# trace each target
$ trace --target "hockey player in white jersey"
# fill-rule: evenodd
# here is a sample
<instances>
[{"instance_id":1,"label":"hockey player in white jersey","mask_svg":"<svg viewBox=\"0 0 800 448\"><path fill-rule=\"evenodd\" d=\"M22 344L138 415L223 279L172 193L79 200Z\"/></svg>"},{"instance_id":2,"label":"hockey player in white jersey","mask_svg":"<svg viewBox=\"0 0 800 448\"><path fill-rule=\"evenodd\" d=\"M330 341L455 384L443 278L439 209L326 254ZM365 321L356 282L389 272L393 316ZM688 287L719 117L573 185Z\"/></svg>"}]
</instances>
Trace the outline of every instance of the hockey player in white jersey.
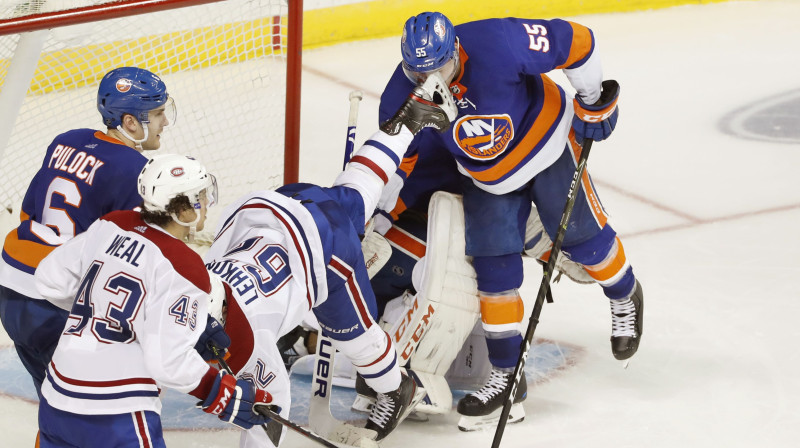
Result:
<instances>
[{"instance_id":1,"label":"hockey player in white jersey","mask_svg":"<svg viewBox=\"0 0 800 448\"><path fill-rule=\"evenodd\" d=\"M207 208L216 201L216 182L200 163L186 156L168 154L155 157L146 164L138 179L139 191L144 200L142 211L114 211L98 220L85 232L57 248L40 263L35 275L38 291L52 303L71 312L45 377L39 411L40 447L165 447L160 418L161 404L159 393L166 387L198 397L202 410L243 428L267 422L254 408L272 402L269 393L247 381L236 378L209 366L193 348L206 327L210 280L201 258L182 241L196 230L203 230Z\"/></svg>"},{"instance_id":2,"label":"hockey player in white jersey","mask_svg":"<svg viewBox=\"0 0 800 448\"><path fill-rule=\"evenodd\" d=\"M332 339L334 348L343 353L379 395L365 427L375 431L375 440L386 438L421 396L413 380L401 372L391 339L376 322L376 304L363 258L359 236L364 234L366 220L371 216L387 180L396 169L414 135L425 127L446 130L455 114L455 106L443 80L432 77L430 82L415 88L396 114L358 150L330 188L307 184L290 184L273 191L255 191L237 200L226 209L211 247L205 256L207 268L224 282L226 294L225 328L232 340L228 363L240 378L253 378L257 385L269 390L278 406L286 410L290 407L289 378L277 347L278 339L296 327L310 309L314 312L324 335ZM254 428L246 433L240 447L269 446L266 434Z\"/></svg>"}]
</instances>

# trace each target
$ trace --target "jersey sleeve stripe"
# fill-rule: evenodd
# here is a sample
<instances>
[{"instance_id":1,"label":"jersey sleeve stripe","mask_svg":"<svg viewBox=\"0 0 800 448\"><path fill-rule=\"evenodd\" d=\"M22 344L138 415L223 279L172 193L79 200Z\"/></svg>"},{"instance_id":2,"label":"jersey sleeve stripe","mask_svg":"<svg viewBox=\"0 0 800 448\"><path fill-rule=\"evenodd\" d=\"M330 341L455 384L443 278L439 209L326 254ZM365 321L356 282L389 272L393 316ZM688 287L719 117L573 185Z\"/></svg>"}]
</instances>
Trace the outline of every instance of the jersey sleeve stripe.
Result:
<instances>
[{"instance_id":1,"label":"jersey sleeve stripe","mask_svg":"<svg viewBox=\"0 0 800 448\"><path fill-rule=\"evenodd\" d=\"M350 163L358 163L366 167L380 178L384 184L384 185L388 183L388 177L386 173L375 162L368 158L360 155L355 155L350 161Z\"/></svg>"},{"instance_id":2,"label":"jersey sleeve stripe","mask_svg":"<svg viewBox=\"0 0 800 448\"><path fill-rule=\"evenodd\" d=\"M382 143L374 139L368 139L364 144L364 146L370 146L377 149L388 156L394 163L395 166L399 165L401 161L395 153L389 147Z\"/></svg>"},{"instance_id":3,"label":"jersey sleeve stripe","mask_svg":"<svg viewBox=\"0 0 800 448\"><path fill-rule=\"evenodd\" d=\"M559 69L579 67L592 53L594 46L594 40L592 32L586 27L577 23L572 22L568 22L571 26L573 30L573 36L572 43L567 60L564 64L557 67Z\"/></svg>"}]
</instances>

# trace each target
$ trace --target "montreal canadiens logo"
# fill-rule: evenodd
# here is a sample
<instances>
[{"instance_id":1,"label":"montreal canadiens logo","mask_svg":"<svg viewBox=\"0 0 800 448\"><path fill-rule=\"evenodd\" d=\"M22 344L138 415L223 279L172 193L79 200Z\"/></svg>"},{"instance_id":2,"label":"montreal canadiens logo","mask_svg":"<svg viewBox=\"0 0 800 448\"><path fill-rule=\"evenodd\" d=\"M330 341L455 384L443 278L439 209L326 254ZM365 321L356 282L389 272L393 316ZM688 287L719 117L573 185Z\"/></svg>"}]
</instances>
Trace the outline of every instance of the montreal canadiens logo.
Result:
<instances>
[{"instance_id":1,"label":"montreal canadiens logo","mask_svg":"<svg viewBox=\"0 0 800 448\"><path fill-rule=\"evenodd\" d=\"M122 93L128 92L132 86L132 82L130 80L122 78L122 79L117 80L115 85L117 90Z\"/></svg>"},{"instance_id":2,"label":"montreal canadiens logo","mask_svg":"<svg viewBox=\"0 0 800 448\"><path fill-rule=\"evenodd\" d=\"M170 172L173 177L179 177L183 175L184 173L184 169L181 167L175 167L177 168L173 168Z\"/></svg>"},{"instance_id":3,"label":"montreal canadiens logo","mask_svg":"<svg viewBox=\"0 0 800 448\"><path fill-rule=\"evenodd\" d=\"M497 115L468 115L459 119L453 127L453 137L455 142L468 157L477 160L490 160L503 153L508 147L514 136L513 124L508 114L499 114Z\"/></svg>"}]
</instances>

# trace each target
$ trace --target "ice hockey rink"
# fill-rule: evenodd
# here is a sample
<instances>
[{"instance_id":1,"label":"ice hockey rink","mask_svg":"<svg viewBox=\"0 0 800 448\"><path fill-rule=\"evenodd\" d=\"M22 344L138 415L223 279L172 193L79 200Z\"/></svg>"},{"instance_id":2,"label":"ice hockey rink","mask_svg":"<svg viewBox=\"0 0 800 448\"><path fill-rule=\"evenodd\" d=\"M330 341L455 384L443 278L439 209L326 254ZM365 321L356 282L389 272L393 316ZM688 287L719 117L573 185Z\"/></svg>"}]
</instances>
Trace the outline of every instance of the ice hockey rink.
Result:
<instances>
[{"instance_id":1,"label":"ice hockey rink","mask_svg":"<svg viewBox=\"0 0 800 448\"><path fill-rule=\"evenodd\" d=\"M577 285L565 279L553 286L554 304L545 304L535 336L577 349L575 361L529 386L525 421L506 427L502 447L614 447L795 447L800 439L800 270L800 180L797 176L800 159L800 1L794 0L766 0L682 6L654 11L568 17L593 29L603 58L606 77L620 81L620 123L609 141L594 144L588 167L645 292L645 321L642 345L626 370L612 357L609 344L610 314L608 302L598 286ZM330 185L341 165L350 90L363 90L356 141L364 141L377 127L378 96L399 59L399 37L314 49L304 53L301 155L301 180ZM460 433L455 412L422 423L406 422L380 445L385 448L415 446L489 447L495 430ZM0 447L31 447L37 430L37 404L7 394L0 396ZM238 432L226 429L166 430L167 444L172 447L237 447ZM529 312L541 280L541 268L526 259L526 280L521 290ZM290 432L283 445L287 448L313 446L311 442ZM10 349L10 342L3 333L0 349Z\"/></svg>"}]
</instances>

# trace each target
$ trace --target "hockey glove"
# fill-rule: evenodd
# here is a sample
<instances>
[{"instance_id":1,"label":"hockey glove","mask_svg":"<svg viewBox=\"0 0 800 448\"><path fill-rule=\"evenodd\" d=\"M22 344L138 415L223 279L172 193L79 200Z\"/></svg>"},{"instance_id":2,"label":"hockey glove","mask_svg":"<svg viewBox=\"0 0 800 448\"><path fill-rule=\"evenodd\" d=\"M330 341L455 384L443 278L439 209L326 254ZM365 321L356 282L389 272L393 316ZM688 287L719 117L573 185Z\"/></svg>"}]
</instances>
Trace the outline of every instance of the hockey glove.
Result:
<instances>
[{"instance_id":1,"label":"hockey glove","mask_svg":"<svg viewBox=\"0 0 800 448\"><path fill-rule=\"evenodd\" d=\"M216 358L214 348L220 354L224 354L227 348L231 345L231 340L228 335L224 332L223 326L214 318L209 315L204 332L200 335L199 339L194 348L202 357L206 362Z\"/></svg>"},{"instance_id":2,"label":"hockey glove","mask_svg":"<svg viewBox=\"0 0 800 448\"><path fill-rule=\"evenodd\" d=\"M620 86L615 80L607 80L602 82L602 91L599 99L595 104L591 105L584 103L580 96L576 95L574 101L574 108L575 116L573 119L573 127L577 141L581 144L585 138L589 138L595 141L601 141L607 138L614 129L618 118L617 100L619 95Z\"/></svg>"},{"instance_id":3,"label":"hockey glove","mask_svg":"<svg viewBox=\"0 0 800 448\"><path fill-rule=\"evenodd\" d=\"M202 403L197 404L204 412L216 415L222 420L244 429L249 429L254 426L265 424L271 420L261 414L261 407L267 407L273 401L270 393L262 389L258 389L248 380L238 379L224 371L220 371L208 396Z\"/></svg>"}]
</instances>

